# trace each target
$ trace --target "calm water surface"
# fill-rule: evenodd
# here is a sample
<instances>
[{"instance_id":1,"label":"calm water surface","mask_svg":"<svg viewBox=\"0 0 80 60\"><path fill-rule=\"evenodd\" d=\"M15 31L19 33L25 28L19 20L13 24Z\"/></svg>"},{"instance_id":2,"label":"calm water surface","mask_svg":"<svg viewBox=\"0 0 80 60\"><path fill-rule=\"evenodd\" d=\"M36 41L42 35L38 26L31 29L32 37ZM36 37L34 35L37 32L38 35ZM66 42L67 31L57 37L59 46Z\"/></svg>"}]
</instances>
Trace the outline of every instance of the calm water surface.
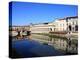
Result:
<instances>
[{"instance_id":1,"label":"calm water surface","mask_svg":"<svg viewBox=\"0 0 80 60\"><path fill-rule=\"evenodd\" d=\"M13 57L17 56L15 57L36 57L47 56L51 56L66 55L71 55L78 54L78 39L76 38L67 38L69 39L56 38L47 36L41 35L32 34L31 37L31 39L25 39L27 38L22 39L18 39L17 41L17 39L13 39L12 44L13 52L13 54L14 52Z\"/></svg>"}]
</instances>

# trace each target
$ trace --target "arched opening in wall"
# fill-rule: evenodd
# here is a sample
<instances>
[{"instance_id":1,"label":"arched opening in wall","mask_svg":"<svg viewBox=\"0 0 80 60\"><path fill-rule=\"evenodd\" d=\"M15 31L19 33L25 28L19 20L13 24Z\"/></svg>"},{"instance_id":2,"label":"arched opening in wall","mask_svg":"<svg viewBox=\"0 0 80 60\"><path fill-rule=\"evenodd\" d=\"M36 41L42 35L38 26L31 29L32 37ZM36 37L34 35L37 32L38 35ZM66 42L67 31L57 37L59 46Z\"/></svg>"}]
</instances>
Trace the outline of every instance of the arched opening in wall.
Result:
<instances>
[{"instance_id":1,"label":"arched opening in wall","mask_svg":"<svg viewBox=\"0 0 80 60\"><path fill-rule=\"evenodd\" d=\"M50 31L52 31L52 28L50 28Z\"/></svg>"},{"instance_id":2,"label":"arched opening in wall","mask_svg":"<svg viewBox=\"0 0 80 60\"><path fill-rule=\"evenodd\" d=\"M78 31L78 25L75 25L75 31Z\"/></svg>"},{"instance_id":3,"label":"arched opening in wall","mask_svg":"<svg viewBox=\"0 0 80 60\"><path fill-rule=\"evenodd\" d=\"M72 29L71 25L69 25L69 31L73 30Z\"/></svg>"}]
</instances>

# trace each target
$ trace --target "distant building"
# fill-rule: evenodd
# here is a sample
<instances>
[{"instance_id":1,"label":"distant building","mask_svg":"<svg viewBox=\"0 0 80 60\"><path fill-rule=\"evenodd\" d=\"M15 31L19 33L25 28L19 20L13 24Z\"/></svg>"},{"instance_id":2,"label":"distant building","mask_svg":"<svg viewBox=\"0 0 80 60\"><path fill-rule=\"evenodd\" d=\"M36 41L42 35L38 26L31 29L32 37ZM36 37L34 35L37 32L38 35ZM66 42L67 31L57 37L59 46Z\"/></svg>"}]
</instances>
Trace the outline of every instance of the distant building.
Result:
<instances>
[{"instance_id":1,"label":"distant building","mask_svg":"<svg viewBox=\"0 0 80 60\"><path fill-rule=\"evenodd\" d=\"M33 24L29 25L31 26L12 26L12 30L22 30L31 31L31 33L43 33L56 32L66 32L64 31L69 32L78 32L78 16L74 16L72 17L67 17L62 19L58 19L52 22L45 23Z\"/></svg>"},{"instance_id":2,"label":"distant building","mask_svg":"<svg viewBox=\"0 0 80 60\"><path fill-rule=\"evenodd\" d=\"M76 16L72 17L67 17L62 19L58 19L53 22L43 23L38 24L34 24L30 25L30 29L32 33L49 33L50 31L55 32L65 32L66 31L67 32L72 31L73 32L77 32L78 30L78 17Z\"/></svg>"},{"instance_id":3,"label":"distant building","mask_svg":"<svg viewBox=\"0 0 80 60\"><path fill-rule=\"evenodd\" d=\"M52 26L48 25L48 23L43 23L39 24L35 24L31 25L30 26L31 33L49 33L51 27Z\"/></svg>"}]
</instances>

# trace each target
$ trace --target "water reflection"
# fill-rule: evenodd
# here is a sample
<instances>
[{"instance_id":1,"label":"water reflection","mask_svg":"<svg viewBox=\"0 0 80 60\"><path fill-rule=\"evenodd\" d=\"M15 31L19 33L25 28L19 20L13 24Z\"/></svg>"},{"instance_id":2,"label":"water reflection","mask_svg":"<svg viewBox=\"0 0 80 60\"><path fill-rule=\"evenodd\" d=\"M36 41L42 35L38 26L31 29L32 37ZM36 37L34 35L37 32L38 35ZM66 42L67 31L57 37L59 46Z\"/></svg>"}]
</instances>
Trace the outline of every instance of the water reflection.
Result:
<instances>
[{"instance_id":1,"label":"water reflection","mask_svg":"<svg viewBox=\"0 0 80 60\"><path fill-rule=\"evenodd\" d=\"M66 54L77 54L78 52L78 39L76 38L69 38L65 39L59 38L55 38L48 36L40 35L32 34L31 37L31 39L35 40L43 44L46 44L51 46L55 48L55 49L60 51Z\"/></svg>"},{"instance_id":2,"label":"water reflection","mask_svg":"<svg viewBox=\"0 0 80 60\"><path fill-rule=\"evenodd\" d=\"M12 46L13 50L17 51L15 53L14 51L11 53L14 53L13 57L14 56L18 55L20 58L20 56L23 57L31 57L36 56L34 57L41 56L55 56L59 55L57 56L62 55L68 55L72 54L70 55L77 54L78 54L78 39L76 38L68 38L66 39L53 37L47 36L36 34L32 34L29 36L25 36L22 38L13 37L12 42Z\"/></svg>"}]
</instances>

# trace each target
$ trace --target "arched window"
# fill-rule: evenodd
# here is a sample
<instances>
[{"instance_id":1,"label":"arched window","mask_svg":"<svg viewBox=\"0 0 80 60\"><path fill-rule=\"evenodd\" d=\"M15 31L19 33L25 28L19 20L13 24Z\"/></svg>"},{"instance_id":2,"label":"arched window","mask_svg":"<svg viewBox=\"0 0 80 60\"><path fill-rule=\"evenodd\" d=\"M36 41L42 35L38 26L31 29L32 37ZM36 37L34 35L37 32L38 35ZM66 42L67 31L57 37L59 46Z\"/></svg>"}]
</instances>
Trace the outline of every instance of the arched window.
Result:
<instances>
[{"instance_id":1,"label":"arched window","mask_svg":"<svg viewBox=\"0 0 80 60\"><path fill-rule=\"evenodd\" d=\"M50 28L50 31L52 31L52 28Z\"/></svg>"},{"instance_id":2,"label":"arched window","mask_svg":"<svg viewBox=\"0 0 80 60\"><path fill-rule=\"evenodd\" d=\"M69 31L73 30L72 29L71 25L69 25Z\"/></svg>"},{"instance_id":3,"label":"arched window","mask_svg":"<svg viewBox=\"0 0 80 60\"><path fill-rule=\"evenodd\" d=\"M75 31L78 31L78 25L75 25Z\"/></svg>"}]
</instances>

